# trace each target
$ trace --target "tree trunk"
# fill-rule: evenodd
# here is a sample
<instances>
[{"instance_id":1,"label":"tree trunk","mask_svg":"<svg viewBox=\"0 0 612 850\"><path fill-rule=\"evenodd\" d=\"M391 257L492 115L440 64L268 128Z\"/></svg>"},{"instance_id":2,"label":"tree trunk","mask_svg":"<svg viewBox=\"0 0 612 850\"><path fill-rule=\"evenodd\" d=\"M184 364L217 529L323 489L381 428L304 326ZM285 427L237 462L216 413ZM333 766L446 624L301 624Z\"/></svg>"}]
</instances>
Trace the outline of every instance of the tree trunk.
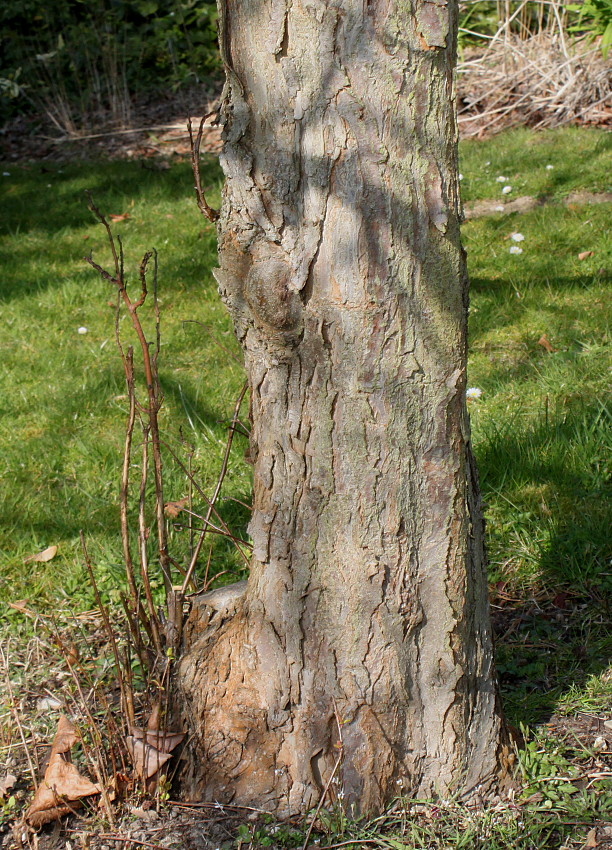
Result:
<instances>
[{"instance_id":1,"label":"tree trunk","mask_svg":"<svg viewBox=\"0 0 612 850\"><path fill-rule=\"evenodd\" d=\"M399 793L423 796L473 793L495 787L504 772L503 726L496 696L480 509L465 405L467 277L460 239L453 76L456 6L448 0L259 0L222 0L220 37L227 78L223 102L225 189L219 227L219 285L244 351L251 394L254 507L250 528L254 549L248 585L207 597L192 608L178 681L197 750L196 782L204 799L240 802L285 814L308 811L330 783L326 801L342 800L349 811L375 812Z\"/></svg>"}]
</instances>

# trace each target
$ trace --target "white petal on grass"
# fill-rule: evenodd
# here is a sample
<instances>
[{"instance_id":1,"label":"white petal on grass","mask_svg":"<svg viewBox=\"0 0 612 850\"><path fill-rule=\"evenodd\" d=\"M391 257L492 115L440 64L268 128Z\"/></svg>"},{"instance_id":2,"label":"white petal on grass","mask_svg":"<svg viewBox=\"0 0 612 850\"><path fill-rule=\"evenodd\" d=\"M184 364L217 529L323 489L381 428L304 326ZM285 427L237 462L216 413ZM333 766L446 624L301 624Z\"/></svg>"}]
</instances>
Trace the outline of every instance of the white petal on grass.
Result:
<instances>
[{"instance_id":1,"label":"white petal on grass","mask_svg":"<svg viewBox=\"0 0 612 850\"><path fill-rule=\"evenodd\" d=\"M88 332L88 328L83 326L82 326L77 329L77 333L81 335L87 334Z\"/></svg>"},{"instance_id":2,"label":"white petal on grass","mask_svg":"<svg viewBox=\"0 0 612 850\"><path fill-rule=\"evenodd\" d=\"M509 185L505 185L502 189L502 194L508 194L512 191L512 187Z\"/></svg>"},{"instance_id":3,"label":"white petal on grass","mask_svg":"<svg viewBox=\"0 0 612 850\"><path fill-rule=\"evenodd\" d=\"M505 176L499 176L496 178L496 182L500 183L504 183L506 182L508 178Z\"/></svg>"},{"instance_id":4,"label":"white petal on grass","mask_svg":"<svg viewBox=\"0 0 612 850\"><path fill-rule=\"evenodd\" d=\"M3 174L4 177L6 177L10 176L10 172L4 171Z\"/></svg>"},{"instance_id":5,"label":"white petal on grass","mask_svg":"<svg viewBox=\"0 0 612 850\"><path fill-rule=\"evenodd\" d=\"M551 164L547 164L546 166L546 170L551 170L555 167Z\"/></svg>"},{"instance_id":6,"label":"white petal on grass","mask_svg":"<svg viewBox=\"0 0 612 850\"><path fill-rule=\"evenodd\" d=\"M521 242L525 239L524 235L518 232L513 232L515 233L512 233L510 238L515 242Z\"/></svg>"},{"instance_id":7,"label":"white petal on grass","mask_svg":"<svg viewBox=\"0 0 612 850\"><path fill-rule=\"evenodd\" d=\"M463 174L461 173L459 173L458 178L460 181L463 180Z\"/></svg>"},{"instance_id":8,"label":"white petal on grass","mask_svg":"<svg viewBox=\"0 0 612 850\"><path fill-rule=\"evenodd\" d=\"M503 205L499 205L495 207L495 211L500 212L504 212L505 209Z\"/></svg>"},{"instance_id":9,"label":"white petal on grass","mask_svg":"<svg viewBox=\"0 0 612 850\"><path fill-rule=\"evenodd\" d=\"M482 389L475 387L471 387L466 390L466 399L479 399L482 395Z\"/></svg>"},{"instance_id":10,"label":"white petal on grass","mask_svg":"<svg viewBox=\"0 0 612 850\"><path fill-rule=\"evenodd\" d=\"M518 246L511 246L509 250L510 255L511 254L521 254L523 253L523 249Z\"/></svg>"}]
</instances>

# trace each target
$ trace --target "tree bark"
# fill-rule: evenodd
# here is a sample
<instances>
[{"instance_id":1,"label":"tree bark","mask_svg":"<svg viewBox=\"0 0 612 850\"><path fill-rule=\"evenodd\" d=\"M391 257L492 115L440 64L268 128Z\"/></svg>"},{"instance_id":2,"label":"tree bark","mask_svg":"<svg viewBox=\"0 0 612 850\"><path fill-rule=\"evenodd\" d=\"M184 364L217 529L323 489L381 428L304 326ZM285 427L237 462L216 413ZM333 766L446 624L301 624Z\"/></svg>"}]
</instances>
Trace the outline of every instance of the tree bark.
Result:
<instances>
[{"instance_id":1,"label":"tree bark","mask_svg":"<svg viewBox=\"0 0 612 850\"><path fill-rule=\"evenodd\" d=\"M195 781L203 798L253 805L284 814L303 812L315 805L335 768L327 801L342 800L348 811L375 812L400 793L421 796L484 793L497 786L505 771L503 727L497 700L487 596L482 523L465 400L467 276L460 240L453 77L456 9L452 0L222 0L220 38L227 79L223 102L225 188L219 227L219 287L244 350L251 395L254 505L250 531L255 549L248 584L201 599L190 615L179 673L180 691L197 750Z\"/></svg>"}]
</instances>

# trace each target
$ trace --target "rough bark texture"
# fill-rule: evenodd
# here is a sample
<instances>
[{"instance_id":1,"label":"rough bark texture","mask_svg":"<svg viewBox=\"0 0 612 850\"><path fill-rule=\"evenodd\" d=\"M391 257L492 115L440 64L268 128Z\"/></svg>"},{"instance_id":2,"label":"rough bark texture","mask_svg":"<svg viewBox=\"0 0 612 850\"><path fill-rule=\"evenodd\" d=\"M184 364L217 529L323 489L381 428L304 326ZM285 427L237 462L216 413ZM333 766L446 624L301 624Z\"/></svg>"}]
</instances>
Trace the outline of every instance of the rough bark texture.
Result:
<instances>
[{"instance_id":1,"label":"rough bark texture","mask_svg":"<svg viewBox=\"0 0 612 850\"><path fill-rule=\"evenodd\" d=\"M295 814L313 807L339 759L333 792L351 810L376 811L399 792L424 796L472 792L495 784L503 770L502 724L497 706L480 515L465 403L467 281L460 239L452 65L456 10L442 0L228 0L221 2L221 42L227 77L223 109L225 147L221 162L227 178L219 228L221 264L216 276L244 350L252 402L254 478L253 559L248 585L195 605L186 629L186 650L179 669L180 686L198 749L197 777L202 796Z\"/></svg>"}]
</instances>

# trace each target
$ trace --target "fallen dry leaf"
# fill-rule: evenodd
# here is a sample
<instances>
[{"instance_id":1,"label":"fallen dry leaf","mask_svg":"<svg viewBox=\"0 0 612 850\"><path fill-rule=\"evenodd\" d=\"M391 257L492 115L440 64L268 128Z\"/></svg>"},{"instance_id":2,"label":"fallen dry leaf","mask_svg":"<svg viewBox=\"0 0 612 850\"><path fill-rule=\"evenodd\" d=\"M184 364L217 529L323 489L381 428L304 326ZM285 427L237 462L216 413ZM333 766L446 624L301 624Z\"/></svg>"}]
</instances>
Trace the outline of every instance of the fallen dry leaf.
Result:
<instances>
[{"instance_id":1,"label":"fallen dry leaf","mask_svg":"<svg viewBox=\"0 0 612 850\"><path fill-rule=\"evenodd\" d=\"M0 799L4 798L7 794L7 792L11 790L16 783L18 779L13 775L9 773L2 778L0 778Z\"/></svg>"},{"instance_id":2,"label":"fallen dry leaf","mask_svg":"<svg viewBox=\"0 0 612 850\"><path fill-rule=\"evenodd\" d=\"M100 793L100 786L81 775L76 767L68 760L71 747L79 740L80 736L78 731L68 718L62 715L59 720L48 763L43 780L37 790L26 814L26 820L32 827L38 827L57 819L73 810L82 798Z\"/></svg>"},{"instance_id":3,"label":"fallen dry leaf","mask_svg":"<svg viewBox=\"0 0 612 850\"><path fill-rule=\"evenodd\" d=\"M161 753L171 753L184 739L186 734L167 731L163 732L156 730L143 730L137 727L132 727L131 732L133 737L138 740L145 740L147 744L153 747Z\"/></svg>"},{"instance_id":4,"label":"fallen dry leaf","mask_svg":"<svg viewBox=\"0 0 612 850\"><path fill-rule=\"evenodd\" d=\"M39 563L45 563L53 559L57 553L58 547L53 545L25 559L24 563L34 562Z\"/></svg>"},{"instance_id":5,"label":"fallen dry leaf","mask_svg":"<svg viewBox=\"0 0 612 850\"><path fill-rule=\"evenodd\" d=\"M47 824L57 820L64 816L75 812L81 805L80 801L76 801L69 805L58 805L48 809L26 815L27 824L34 829L38 829Z\"/></svg>"},{"instance_id":6,"label":"fallen dry leaf","mask_svg":"<svg viewBox=\"0 0 612 850\"><path fill-rule=\"evenodd\" d=\"M161 714L161 705L159 701L157 701L153 704L151 712L147 721L147 730L158 730L160 722Z\"/></svg>"},{"instance_id":7,"label":"fallen dry leaf","mask_svg":"<svg viewBox=\"0 0 612 850\"><path fill-rule=\"evenodd\" d=\"M130 218L130 216L127 212L122 214L109 214L109 219L113 222L118 222L126 220Z\"/></svg>"},{"instance_id":8,"label":"fallen dry leaf","mask_svg":"<svg viewBox=\"0 0 612 850\"><path fill-rule=\"evenodd\" d=\"M80 735L77 729L65 715L62 715L59 720L55 737L52 745L51 756L57 753L61 754L69 751L72 746L80 739Z\"/></svg>"},{"instance_id":9,"label":"fallen dry leaf","mask_svg":"<svg viewBox=\"0 0 612 850\"><path fill-rule=\"evenodd\" d=\"M181 511L188 504L189 500L188 497L180 500L167 502L164 506L164 511L165 515L171 518L176 518Z\"/></svg>"},{"instance_id":10,"label":"fallen dry leaf","mask_svg":"<svg viewBox=\"0 0 612 850\"><path fill-rule=\"evenodd\" d=\"M593 256L594 252L592 251L584 251L578 254L578 258L581 262L582 261L592 256Z\"/></svg>"},{"instance_id":11,"label":"fallen dry leaf","mask_svg":"<svg viewBox=\"0 0 612 850\"><path fill-rule=\"evenodd\" d=\"M33 619L37 619L38 615L33 611L26 606L27 600L19 600L14 603L11 602L7 603L9 607Z\"/></svg>"},{"instance_id":12,"label":"fallen dry leaf","mask_svg":"<svg viewBox=\"0 0 612 850\"><path fill-rule=\"evenodd\" d=\"M599 846L597 838L597 829L591 829L587 835L586 841L582 848L595 848Z\"/></svg>"},{"instance_id":13,"label":"fallen dry leaf","mask_svg":"<svg viewBox=\"0 0 612 850\"><path fill-rule=\"evenodd\" d=\"M548 353L553 353L555 350L548 339L546 335L547 334L543 334L538 341L538 345L542 346Z\"/></svg>"},{"instance_id":14,"label":"fallen dry leaf","mask_svg":"<svg viewBox=\"0 0 612 850\"><path fill-rule=\"evenodd\" d=\"M44 778L37 791L28 812L28 817L36 812L51 808L66 801L72 802L88 796L100 793L100 786L81 775L75 765L67 761L58 753L50 759Z\"/></svg>"},{"instance_id":15,"label":"fallen dry leaf","mask_svg":"<svg viewBox=\"0 0 612 850\"><path fill-rule=\"evenodd\" d=\"M141 778L146 779L151 777L171 758L171 754L158 751L143 740L139 740L132 736L127 736L126 741L127 749L130 754L135 770Z\"/></svg>"}]
</instances>

